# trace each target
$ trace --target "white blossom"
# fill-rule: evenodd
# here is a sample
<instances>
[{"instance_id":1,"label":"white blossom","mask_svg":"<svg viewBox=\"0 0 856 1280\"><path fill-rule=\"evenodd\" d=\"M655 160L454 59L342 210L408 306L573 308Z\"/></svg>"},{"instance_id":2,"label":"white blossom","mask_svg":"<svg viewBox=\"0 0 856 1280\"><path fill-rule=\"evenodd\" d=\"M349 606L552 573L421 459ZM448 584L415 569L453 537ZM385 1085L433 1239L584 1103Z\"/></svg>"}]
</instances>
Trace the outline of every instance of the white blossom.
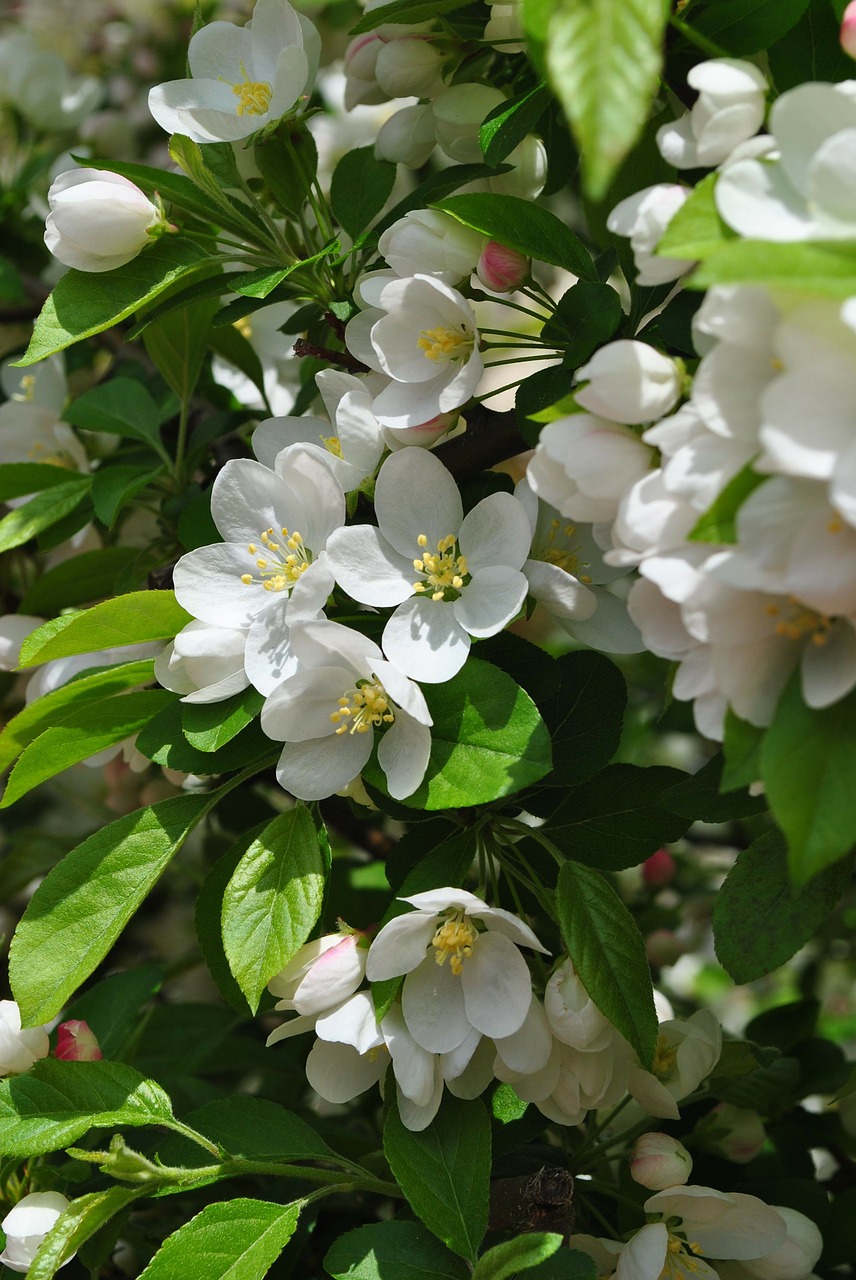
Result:
<instances>
[{"instance_id":1,"label":"white blossom","mask_svg":"<svg viewBox=\"0 0 856 1280\"><path fill-rule=\"evenodd\" d=\"M5 1216L0 1225L6 1236L6 1246L0 1257L0 1262L14 1272L24 1274L28 1271L43 1240L70 1203L66 1197L57 1191L30 1193L22 1197ZM66 1265L74 1254L59 1265Z\"/></svg>"},{"instance_id":2,"label":"white blossom","mask_svg":"<svg viewBox=\"0 0 856 1280\"><path fill-rule=\"evenodd\" d=\"M157 657L155 663L155 676L163 687L182 695L181 701L189 703L211 703L220 701L247 688L250 683L243 666L247 632L239 628L223 627L195 620L185 626Z\"/></svg>"},{"instance_id":3,"label":"white blossom","mask_svg":"<svg viewBox=\"0 0 856 1280\"><path fill-rule=\"evenodd\" d=\"M16 1002L12 1000L0 1000L0 1076L23 1073L30 1069L36 1061L47 1056L49 1049L49 1042L47 1030L44 1026L22 1029L20 1011Z\"/></svg>"},{"instance_id":4,"label":"white blossom","mask_svg":"<svg viewBox=\"0 0 856 1280\"><path fill-rule=\"evenodd\" d=\"M587 386L575 391L575 400L587 411L612 421L630 425L651 422L671 412L681 394L681 373L676 361L663 355L647 343L627 339L611 342L600 348L590 360L575 372L575 382L587 382Z\"/></svg>"},{"instance_id":5,"label":"white blossom","mask_svg":"<svg viewBox=\"0 0 856 1280\"><path fill-rule=\"evenodd\" d=\"M661 1023L653 1067L649 1073L640 1066L630 1067L627 1089L647 1113L663 1118L679 1119L677 1103L690 1095L712 1071L719 1059L722 1045L721 1028L713 1013L703 1008L686 1020L671 1020Z\"/></svg>"},{"instance_id":6,"label":"white blossom","mask_svg":"<svg viewBox=\"0 0 856 1280\"><path fill-rule=\"evenodd\" d=\"M110 271L131 261L166 226L162 212L135 184L117 174L89 168L64 171L53 183L48 193L49 212L44 237L48 249L61 263L82 271L95 272Z\"/></svg>"},{"instance_id":7,"label":"white blossom","mask_svg":"<svg viewBox=\"0 0 856 1280\"><path fill-rule=\"evenodd\" d=\"M75 130L98 106L104 94L103 83L95 76L72 76L63 59L54 52L41 48L30 34L22 31L16 31L0 38L0 95L20 113L34 128L48 132Z\"/></svg>"},{"instance_id":8,"label":"white blossom","mask_svg":"<svg viewBox=\"0 0 856 1280\"><path fill-rule=\"evenodd\" d=\"M650 1132L641 1135L635 1142L630 1157L630 1174L634 1181L651 1190L661 1190L686 1183L692 1171L693 1161L688 1151L678 1140L664 1133Z\"/></svg>"},{"instance_id":9,"label":"white blossom","mask_svg":"<svg viewBox=\"0 0 856 1280\"><path fill-rule=\"evenodd\" d=\"M616 516L621 498L634 482L648 472L654 454L629 427L584 412L550 422L542 431L535 453L528 466L527 475L532 488L541 499L574 520L593 522L609 521Z\"/></svg>"},{"instance_id":10,"label":"white blossom","mask_svg":"<svg viewBox=\"0 0 856 1280\"><path fill-rule=\"evenodd\" d=\"M699 95L691 110L679 119L660 128L657 133L657 146L668 163L679 169L718 165L727 160L737 146L754 135L764 120L767 80L753 63L742 60L719 58L696 64L687 75L687 82Z\"/></svg>"},{"instance_id":11,"label":"white blossom","mask_svg":"<svg viewBox=\"0 0 856 1280\"><path fill-rule=\"evenodd\" d=\"M615 234L629 238L637 271L637 284L645 286L659 285L678 279L694 266L693 261L670 258L656 255L656 249L671 219L691 194L688 188L675 184L654 184L622 200L611 212L607 220L607 228Z\"/></svg>"},{"instance_id":12,"label":"white blossom","mask_svg":"<svg viewBox=\"0 0 856 1280\"><path fill-rule=\"evenodd\" d=\"M486 240L485 236L466 227L450 215L438 210L427 209L411 211L388 227L379 237L378 249L397 275L404 278L418 274L435 276L450 285L455 285L471 275L478 262Z\"/></svg>"},{"instance_id":13,"label":"white blossom","mask_svg":"<svg viewBox=\"0 0 856 1280\"><path fill-rule=\"evenodd\" d=\"M285 1022L271 1033L266 1042L267 1047L315 1027L319 1017L337 1008L354 994L363 981L367 951L362 933L351 932L326 935L303 945L280 972L269 981L268 989L279 998L275 1008L281 1012L295 1012L297 1016Z\"/></svg>"}]
</instances>

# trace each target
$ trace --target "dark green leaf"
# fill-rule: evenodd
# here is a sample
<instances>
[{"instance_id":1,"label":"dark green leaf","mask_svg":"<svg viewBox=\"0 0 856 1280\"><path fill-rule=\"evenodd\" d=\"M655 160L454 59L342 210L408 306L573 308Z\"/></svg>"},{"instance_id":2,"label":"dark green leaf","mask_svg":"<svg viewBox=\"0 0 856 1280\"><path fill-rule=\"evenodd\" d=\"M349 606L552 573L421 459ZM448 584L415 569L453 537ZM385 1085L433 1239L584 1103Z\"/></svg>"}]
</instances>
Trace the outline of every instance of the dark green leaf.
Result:
<instances>
[{"instance_id":1,"label":"dark green leaf","mask_svg":"<svg viewBox=\"0 0 856 1280\"><path fill-rule=\"evenodd\" d=\"M439 15L463 8L468 4L470 0L392 0L392 2L374 9L363 16L351 30L353 36L372 30L387 22L407 24L414 24L433 19Z\"/></svg>"},{"instance_id":2,"label":"dark green leaf","mask_svg":"<svg viewBox=\"0 0 856 1280\"><path fill-rule=\"evenodd\" d=\"M486 163L493 165L500 163L532 132L551 101L551 95L544 84L539 84L535 88L528 90L501 104L490 113L480 127L479 140Z\"/></svg>"},{"instance_id":3,"label":"dark green leaf","mask_svg":"<svg viewBox=\"0 0 856 1280\"><path fill-rule=\"evenodd\" d=\"M183 772L207 776L228 772L255 764L274 763L280 751L262 731L258 723L252 723L215 751L205 752L198 750L190 744L183 732L183 706L177 701L173 701L153 718L138 735L136 746L141 753L157 764Z\"/></svg>"},{"instance_id":4,"label":"dark green leaf","mask_svg":"<svg viewBox=\"0 0 856 1280\"><path fill-rule=\"evenodd\" d=\"M760 1045L773 1046L785 1054L814 1035L820 1012L820 1004L816 998L806 998L774 1006L756 1015L746 1026L745 1033L749 1038Z\"/></svg>"},{"instance_id":5,"label":"dark green leaf","mask_svg":"<svg viewBox=\"0 0 856 1280\"><path fill-rule=\"evenodd\" d=\"M238 1198L209 1205L169 1237L141 1274L139 1280L176 1280L179 1276L202 1280L258 1280L267 1273L296 1229L300 1208L300 1204L282 1205L259 1200Z\"/></svg>"},{"instance_id":6,"label":"dark green leaf","mask_svg":"<svg viewBox=\"0 0 856 1280\"><path fill-rule=\"evenodd\" d=\"M765 734L765 730L742 720L729 708L726 714L723 748L725 759L720 786L721 790L725 792L749 786L761 780L761 746Z\"/></svg>"},{"instance_id":7,"label":"dark green leaf","mask_svg":"<svg viewBox=\"0 0 856 1280\"><path fill-rule=\"evenodd\" d=\"M24 504L13 509L0 520L0 553L22 545L78 508L88 494L92 481L90 476L80 475L39 493Z\"/></svg>"},{"instance_id":8,"label":"dark green leaf","mask_svg":"<svg viewBox=\"0 0 856 1280\"><path fill-rule=\"evenodd\" d=\"M318 163L317 147L311 133L306 129L290 129L287 123L282 123L275 134L257 141L253 150L255 160L269 190L283 210L299 217L311 189L311 183L316 174Z\"/></svg>"},{"instance_id":9,"label":"dark green leaf","mask_svg":"<svg viewBox=\"0 0 856 1280\"><path fill-rule=\"evenodd\" d=\"M199 377L207 351L213 316L218 308L217 298L206 298L170 311L146 327L143 337L145 348L156 367L182 404L188 404Z\"/></svg>"},{"instance_id":10,"label":"dark green leaf","mask_svg":"<svg viewBox=\"0 0 856 1280\"><path fill-rule=\"evenodd\" d=\"M511 168L507 165L494 168L484 164L476 164L452 165L432 174L392 207L373 228L370 237L371 243L388 227L411 211L424 208L444 198L459 188L472 182L495 177ZM376 10L368 16L374 17Z\"/></svg>"},{"instance_id":11,"label":"dark green leaf","mask_svg":"<svg viewBox=\"0 0 856 1280\"><path fill-rule=\"evenodd\" d=\"M766 50L796 24L807 8L810 0L744 0L738 5L732 0L700 0L686 16L687 25L704 37L713 41L728 55L738 57Z\"/></svg>"},{"instance_id":12,"label":"dark green leaf","mask_svg":"<svg viewBox=\"0 0 856 1280\"><path fill-rule=\"evenodd\" d=\"M346 152L335 168L331 182L331 204L334 215L341 226L355 239L366 231L373 219L380 213L390 196L395 181L396 167L392 162L376 159L371 145Z\"/></svg>"},{"instance_id":13,"label":"dark green leaf","mask_svg":"<svg viewBox=\"0 0 856 1280\"><path fill-rule=\"evenodd\" d=\"M0 502L37 493L66 484L71 479L67 468L47 463L26 463L7 463L0 466Z\"/></svg>"},{"instance_id":14,"label":"dark green leaf","mask_svg":"<svg viewBox=\"0 0 856 1280\"><path fill-rule=\"evenodd\" d=\"M714 756L693 776L665 790L660 797L663 806L683 817L698 821L711 822L724 822L751 816L765 811L768 806L764 796L751 796L746 788L735 789L724 795L720 792L724 761L722 753Z\"/></svg>"},{"instance_id":15,"label":"dark green leaf","mask_svg":"<svg viewBox=\"0 0 856 1280\"><path fill-rule=\"evenodd\" d=\"M21 611L32 614L55 612L73 605L78 605L121 592L121 585L140 556L138 549L131 547L111 546L92 551L84 552L54 566L33 583L21 602Z\"/></svg>"},{"instance_id":16,"label":"dark green leaf","mask_svg":"<svg viewBox=\"0 0 856 1280\"><path fill-rule=\"evenodd\" d=\"M292 1163L297 1161L330 1160L335 1154L305 1121L279 1104L266 1099L238 1094L227 1098L216 1099L191 1112L185 1119L188 1125L218 1145L227 1156L251 1161ZM164 1163L174 1163L171 1153L181 1144L182 1165L189 1160L190 1166L210 1163L210 1157L203 1149L176 1135L168 1137L169 1149L163 1144L158 1151Z\"/></svg>"},{"instance_id":17,"label":"dark green leaf","mask_svg":"<svg viewBox=\"0 0 856 1280\"><path fill-rule=\"evenodd\" d=\"M619 295L611 286L595 282L581 281L569 289L559 301L554 315L544 324L541 335L544 341L563 349L565 361L572 367L579 367L601 346L613 336L621 322L622 313Z\"/></svg>"},{"instance_id":18,"label":"dark green leaf","mask_svg":"<svg viewBox=\"0 0 856 1280\"><path fill-rule=\"evenodd\" d=\"M557 695L542 709L552 734L554 771L542 780L542 785L564 787L581 784L608 764L619 745L627 696L626 682L619 669L609 659L594 651L578 651L563 656L558 663L561 685Z\"/></svg>"},{"instance_id":19,"label":"dark green leaf","mask_svg":"<svg viewBox=\"0 0 856 1280\"><path fill-rule=\"evenodd\" d=\"M541 430L541 422L534 423L531 419L569 395L573 376L573 369L564 361L560 364L540 370L523 381L517 389L515 408L519 428L527 443L534 447L537 443Z\"/></svg>"},{"instance_id":20,"label":"dark green leaf","mask_svg":"<svg viewBox=\"0 0 856 1280\"><path fill-rule=\"evenodd\" d=\"M402 1220L394 1220L359 1227L338 1238L327 1253L323 1264L326 1272L336 1280L467 1280L470 1273L464 1262L448 1250L419 1223Z\"/></svg>"},{"instance_id":21,"label":"dark green leaf","mask_svg":"<svg viewBox=\"0 0 856 1280\"><path fill-rule=\"evenodd\" d=\"M111 974L79 996L65 1012L65 1018L86 1020L95 1034L106 1059L120 1057L126 1041L140 1024L142 1007L160 992L164 976L164 969L159 964L145 964L133 969Z\"/></svg>"},{"instance_id":22,"label":"dark green leaf","mask_svg":"<svg viewBox=\"0 0 856 1280\"><path fill-rule=\"evenodd\" d=\"M230 879L242 857L264 828L265 823L259 823L244 834L238 842L218 859L205 878L197 896L194 920L202 956L217 987L227 1004L241 1014L251 1015L252 1011L231 972L223 946L221 921L223 908L223 898Z\"/></svg>"},{"instance_id":23,"label":"dark green leaf","mask_svg":"<svg viewBox=\"0 0 856 1280\"><path fill-rule=\"evenodd\" d=\"M92 489L92 499L96 516L108 528L112 527L120 511L162 473L163 467L124 465L109 465L101 468L94 475Z\"/></svg>"},{"instance_id":24,"label":"dark green leaf","mask_svg":"<svg viewBox=\"0 0 856 1280\"><path fill-rule=\"evenodd\" d=\"M113 647L173 638L192 618L179 604L172 591L139 591L106 601L87 610L64 616L45 623L28 636L21 649L20 667L32 667L56 658L101 651Z\"/></svg>"},{"instance_id":25,"label":"dark green leaf","mask_svg":"<svg viewBox=\"0 0 856 1280\"><path fill-rule=\"evenodd\" d=\"M470 194L451 197L437 201L435 206L450 214L462 223L529 257L560 267L586 280L596 281L596 273L590 256L581 241L555 214L518 196L492 194Z\"/></svg>"},{"instance_id":26,"label":"dark green leaf","mask_svg":"<svg viewBox=\"0 0 856 1280\"><path fill-rule=\"evenodd\" d=\"M65 412L65 420L73 425L90 430L114 434L146 443L166 457L159 434L160 414L157 404L147 388L137 379L128 377L117 377L97 385L77 398Z\"/></svg>"},{"instance_id":27,"label":"dark green leaf","mask_svg":"<svg viewBox=\"0 0 856 1280\"><path fill-rule=\"evenodd\" d=\"M807 80L813 81L836 82L851 78L853 73L853 61L843 50L840 39L840 20L829 0L810 0L808 7L797 23L771 47L767 44L770 68L777 90L781 93Z\"/></svg>"}]
</instances>

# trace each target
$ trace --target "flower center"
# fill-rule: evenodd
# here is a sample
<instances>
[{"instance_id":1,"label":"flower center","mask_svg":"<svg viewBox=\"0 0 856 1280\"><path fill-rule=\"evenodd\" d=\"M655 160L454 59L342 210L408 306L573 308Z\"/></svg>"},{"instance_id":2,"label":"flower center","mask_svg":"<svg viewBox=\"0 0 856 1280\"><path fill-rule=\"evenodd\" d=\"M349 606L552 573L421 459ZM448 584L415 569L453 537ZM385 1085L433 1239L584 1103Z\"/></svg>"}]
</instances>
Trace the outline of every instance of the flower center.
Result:
<instances>
[{"instance_id":1,"label":"flower center","mask_svg":"<svg viewBox=\"0 0 856 1280\"><path fill-rule=\"evenodd\" d=\"M415 570L424 575L423 579L412 583L415 593L431 592L431 598L435 601L457 599L461 590L470 579L466 557L456 553L456 538L452 533L437 543L437 553L429 552L427 535L421 533L416 540L422 552L421 556L412 562Z\"/></svg>"},{"instance_id":2,"label":"flower center","mask_svg":"<svg viewBox=\"0 0 856 1280\"><path fill-rule=\"evenodd\" d=\"M441 966L448 960L452 973L457 976L461 974L464 960L471 956L474 943L478 933L464 915L460 914L448 919L437 929L432 940L436 963Z\"/></svg>"},{"instance_id":3,"label":"flower center","mask_svg":"<svg viewBox=\"0 0 856 1280\"><path fill-rule=\"evenodd\" d=\"M10 399L24 403L30 403L34 401L35 395L35 386L36 380L34 375L30 374L24 376L20 379L19 390L12 395Z\"/></svg>"},{"instance_id":4,"label":"flower center","mask_svg":"<svg viewBox=\"0 0 856 1280\"><path fill-rule=\"evenodd\" d=\"M394 722L394 713L383 685L378 681L362 680L354 688L344 693L338 700L338 709L330 714L330 721L338 726L335 731L338 736L348 732L365 733L374 728L381 728Z\"/></svg>"},{"instance_id":5,"label":"flower center","mask_svg":"<svg viewBox=\"0 0 856 1280\"><path fill-rule=\"evenodd\" d=\"M679 1280L705 1270L704 1265L699 1266L695 1256L700 1254L701 1250L698 1244L689 1242L670 1231L668 1237L668 1243L663 1268L657 1280Z\"/></svg>"},{"instance_id":6,"label":"flower center","mask_svg":"<svg viewBox=\"0 0 856 1280\"><path fill-rule=\"evenodd\" d=\"M281 531L284 545L274 540L272 527L260 534L261 548L252 543L247 545L250 554L258 557L255 562L260 574L257 578L252 572L241 575L241 582L247 585L261 583L265 590L272 592L290 591L312 562L311 552L305 547L301 534L296 531L290 534L284 526Z\"/></svg>"},{"instance_id":7,"label":"flower center","mask_svg":"<svg viewBox=\"0 0 856 1280\"><path fill-rule=\"evenodd\" d=\"M829 631L832 625L832 620L828 615L818 612L803 605L794 597L789 597L786 605L771 604L767 606L765 612L769 617L778 619L774 627L775 634L782 636L794 641L809 637L815 645L822 646L827 643Z\"/></svg>"},{"instance_id":8,"label":"flower center","mask_svg":"<svg viewBox=\"0 0 856 1280\"><path fill-rule=\"evenodd\" d=\"M422 330L416 344L425 354L426 358L439 363L463 363L471 356L475 345L475 338L462 321L460 329L443 326Z\"/></svg>"},{"instance_id":9,"label":"flower center","mask_svg":"<svg viewBox=\"0 0 856 1280\"><path fill-rule=\"evenodd\" d=\"M340 439L336 436L324 437L323 434L320 438L326 450L334 456L340 459L343 457Z\"/></svg>"},{"instance_id":10,"label":"flower center","mask_svg":"<svg viewBox=\"0 0 856 1280\"><path fill-rule=\"evenodd\" d=\"M662 1080L668 1078L675 1066L677 1055L677 1047L670 1045L665 1035L659 1034L652 1067L652 1072L656 1078Z\"/></svg>"},{"instance_id":11,"label":"flower center","mask_svg":"<svg viewBox=\"0 0 856 1280\"><path fill-rule=\"evenodd\" d=\"M542 549L537 557L542 561L560 568L570 575L577 577L579 581L585 584L590 584L592 580L589 574L579 573L580 563L579 556L572 546L567 545L563 548L556 542L561 528L561 521L553 518L546 544ZM561 532L564 539L570 540L576 532L574 524L567 524ZM581 568L589 568L589 562L584 561Z\"/></svg>"},{"instance_id":12,"label":"flower center","mask_svg":"<svg viewBox=\"0 0 856 1280\"><path fill-rule=\"evenodd\" d=\"M245 66L241 63L240 68L244 78L243 82L232 84L232 90L239 100L236 110L238 116L251 115L263 116L268 112L272 94L271 84L267 82L252 82L248 77Z\"/></svg>"},{"instance_id":13,"label":"flower center","mask_svg":"<svg viewBox=\"0 0 856 1280\"><path fill-rule=\"evenodd\" d=\"M69 454L61 450L54 452L48 452L45 445L41 442L37 442L28 450L27 457L29 461L52 465L72 470L76 470L75 462Z\"/></svg>"}]
</instances>

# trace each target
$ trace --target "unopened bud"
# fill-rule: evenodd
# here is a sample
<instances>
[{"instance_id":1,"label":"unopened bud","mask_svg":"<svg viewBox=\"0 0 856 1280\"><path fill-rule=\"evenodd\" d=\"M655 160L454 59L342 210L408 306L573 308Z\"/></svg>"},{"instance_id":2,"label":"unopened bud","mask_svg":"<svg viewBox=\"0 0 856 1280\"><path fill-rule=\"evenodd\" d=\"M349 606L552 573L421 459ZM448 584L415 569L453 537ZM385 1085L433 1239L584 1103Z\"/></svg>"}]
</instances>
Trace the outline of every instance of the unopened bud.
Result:
<instances>
[{"instance_id":1,"label":"unopened bud","mask_svg":"<svg viewBox=\"0 0 856 1280\"><path fill-rule=\"evenodd\" d=\"M674 859L667 850L661 848L647 859L642 865L642 875L644 883L650 888L660 888L670 884L675 874L676 864Z\"/></svg>"},{"instance_id":2,"label":"unopened bud","mask_svg":"<svg viewBox=\"0 0 856 1280\"><path fill-rule=\"evenodd\" d=\"M634 1145L630 1160L630 1172L633 1179L645 1188L657 1191L686 1184L691 1173L693 1164L690 1154L679 1141L661 1132L641 1134Z\"/></svg>"},{"instance_id":3,"label":"unopened bud","mask_svg":"<svg viewBox=\"0 0 856 1280\"><path fill-rule=\"evenodd\" d=\"M725 1102L719 1104L697 1124L694 1133L700 1147L709 1152L719 1155L732 1162L740 1164L748 1163L760 1153L766 1140L765 1129L758 1114L754 1111L740 1108Z\"/></svg>"},{"instance_id":4,"label":"unopened bud","mask_svg":"<svg viewBox=\"0 0 856 1280\"><path fill-rule=\"evenodd\" d=\"M852 0L845 9L842 18L840 33L840 42L843 50L852 58L856 58L856 0Z\"/></svg>"},{"instance_id":5,"label":"unopened bud","mask_svg":"<svg viewBox=\"0 0 856 1280\"><path fill-rule=\"evenodd\" d=\"M86 1021L80 1020L70 1020L60 1024L57 1030L56 1058L68 1061L94 1061L103 1059L103 1055L97 1039Z\"/></svg>"},{"instance_id":6,"label":"unopened bud","mask_svg":"<svg viewBox=\"0 0 856 1280\"><path fill-rule=\"evenodd\" d=\"M517 288L527 279L530 270L529 261L523 254L496 241L491 240L484 248L477 264L476 271L479 279L487 288L497 292L508 292Z\"/></svg>"}]
</instances>

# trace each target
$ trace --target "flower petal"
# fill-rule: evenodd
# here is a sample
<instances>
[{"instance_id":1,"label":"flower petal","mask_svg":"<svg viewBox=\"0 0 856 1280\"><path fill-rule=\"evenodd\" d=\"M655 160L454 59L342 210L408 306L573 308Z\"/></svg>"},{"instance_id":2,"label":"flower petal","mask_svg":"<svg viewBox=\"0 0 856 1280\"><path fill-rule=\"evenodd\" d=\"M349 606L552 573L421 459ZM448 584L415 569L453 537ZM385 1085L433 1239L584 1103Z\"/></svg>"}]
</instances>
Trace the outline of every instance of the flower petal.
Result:
<instances>
[{"instance_id":1,"label":"flower petal","mask_svg":"<svg viewBox=\"0 0 856 1280\"><path fill-rule=\"evenodd\" d=\"M458 536L463 514L460 493L450 473L437 458L423 449L408 447L390 456L383 465L378 477L375 493L375 505L379 526L384 536L395 549L410 561L421 553L417 540L420 535L426 535L429 550L434 551L438 542L451 534Z\"/></svg>"},{"instance_id":2,"label":"flower petal","mask_svg":"<svg viewBox=\"0 0 856 1280\"><path fill-rule=\"evenodd\" d=\"M373 1057L369 1054L361 1056L352 1046L317 1040L307 1058L305 1070L309 1084L325 1100L332 1103L345 1103L364 1092L380 1080L388 1064L386 1054L378 1053Z\"/></svg>"},{"instance_id":3,"label":"flower petal","mask_svg":"<svg viewBox=\"0 0 856 1280\"><path fill-rule=\"evenodd\" d=\"M282 788L299 799L308 800L324 799L342 789L362 771L371 753L373 734L346 733L299 743L286 743L277 766L277 779Z\"/></svg>"},{"instance_id":4,"label":"flower petal","mask_svg":"<svg viewBox=\"0 0 856 1280\"><path fill-rule=\"evenodd\" d=\"M423 779L428 765L431 749L431 733L429 728L399 709L395 714L394 722L382 737L378 749L378 763L386 776L389 793L393 799L402 800L416 791Z\"/></svg>"},{"instance_id":5,"label":"flower petal","mask_svg":"<svg viewBox=\"0 0 856 1280\"><path fill-rule=\"evenodd\" d=\"M437 926L436 917L418 912L398 916L384 925L370 946L367 960L366 975L369 981L381 981L411 972L426 958L426 952Z\"/></svg>"},{"instance_id":6,"label":"flower petal","mask_svg":"<svg viewBox=\"0 0 856 1280\"><path fill-rule=\"evenodd\" d=\"M337 530L329 538L327 550L338 584L357 601L379 607L391 607L399 604L411 597L416 574L411 561L397 552L378 529L370 525L363 524Z\"/></svg>"},{"instance_id":7,"label":"flower petal","mask_svg":"<svg viewBox=\"0 0 856 1280\"><path fill-rule=\"evenodd\" d=\"M402 991L402 1007L409 1031L417 1043L430 1053L447 1053L458 1047L470 1033L471 1025L465 1009L461 979L454 974L448 965L438 965L432 955L428 956L419 966L407 975Z\"/></svg>"},{"instance_id":8,"label":"flower petal","mask_svg":"<svg viewBox=\"0 0 856 1280\"><path fill-rule=\"evenodd\" d=\"M506 565L519 570L527 557L531 540L531 528L525 512L520 502L510 494L499 492L490 495L476 504L464 518L460 527L459 542L462 553L466 556L471 574L489 566Z\"/></svg>"},{"instance_id":9,"label":"flower petal","mask_svg":"<svg viewBox=\"0 0 856 1280\"><path fill-rule=\"evenodd\" d=\"M492 1038L510 1036L522 1026L533 1000L531 978L525 961L515 945L502 935L494 931L480 935L473 946L472 955L465 960L460 980L463 992L467 1017L471 1025Z\"/></svg>"},{"instance_id":10,"label":"flower petal","mask_svg":"<svg viewBox=\"0 0 856 1280\"><path fill-rule=\"evenodd\" d=\"M423 683L442 683L452 678L465 663L470 647L470 639L456 617L453 605L416 596L401 603L385 626L382 639L383 649L389 659L410 677ZM523 582L525 595L525 578L519 575Z\"/></svg>"},{"instance_id":11,"label":"flower petal","mask_svg":"<svg viewBox=\"0 0 856 1280\"><path fill-rule=\"evenodd\" d=\"M528 583L525 575L516 569L500 565L479 569L473 573L472 580L463 589L461 595L452 605L457 622L470 635L477 637L487 637L495 634L505 626L520 610L528 592Z\"/></svg>"}]
</instances>

